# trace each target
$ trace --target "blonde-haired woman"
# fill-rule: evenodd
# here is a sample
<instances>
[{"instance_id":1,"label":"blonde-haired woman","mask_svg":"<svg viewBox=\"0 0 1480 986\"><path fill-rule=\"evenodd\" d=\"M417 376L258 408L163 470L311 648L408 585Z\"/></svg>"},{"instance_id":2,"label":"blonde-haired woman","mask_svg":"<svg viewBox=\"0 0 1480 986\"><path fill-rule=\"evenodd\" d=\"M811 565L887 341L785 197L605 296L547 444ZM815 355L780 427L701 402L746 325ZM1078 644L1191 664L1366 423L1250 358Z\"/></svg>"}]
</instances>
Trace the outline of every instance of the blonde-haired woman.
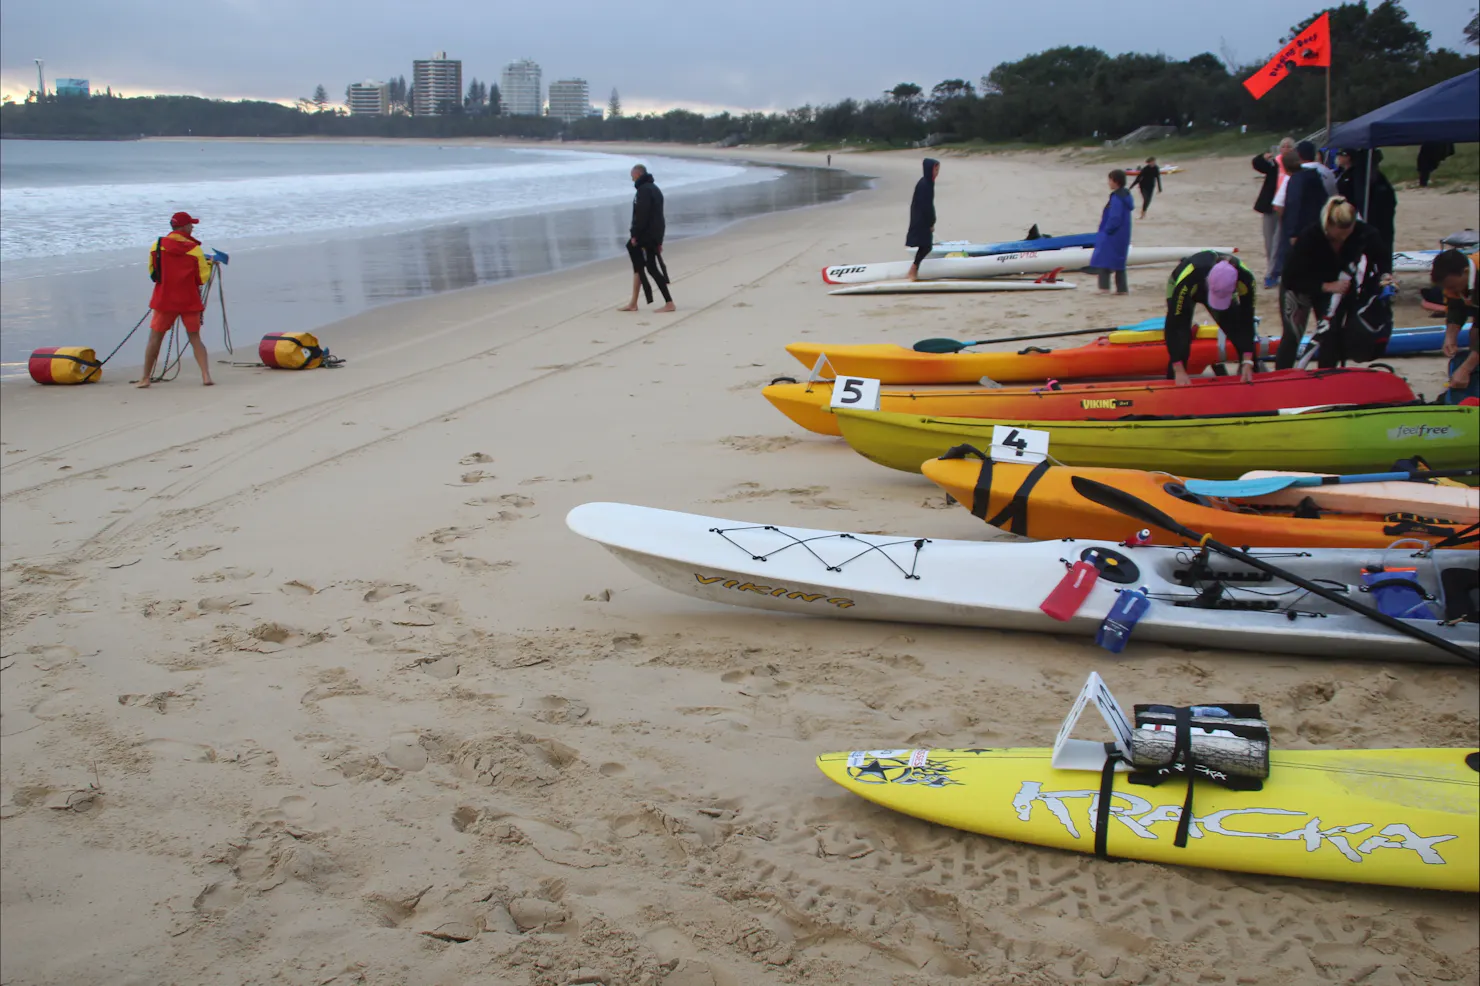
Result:
<instances>
[{"instance_id":1,"label":"blonde-haired woman","mask_svg":"<svg viewBox=\"0 0 1480 986\"><path fill-rule=\"evenodd\" d=\"M1383 320L1371 308L1372 297L1382 284L1382 240L1375 228L1359 219L1356 208L1342 196L1333 196L1321 207L1320 221L1292 234L1295 238L1288 251L1280 285L1280 306L1284 331L1277 355L1277 369L1293 367L1312 311L1317 317L1318 366L1334 367L1350 358L1361 360L1377 358L1364 338L1378 331L1372 327ZM1352 323L1359 315L1364 319L1361 326ZM1388 313L1385 329L1391 331L1391 319Z\"/></svg>"}]
</instances>

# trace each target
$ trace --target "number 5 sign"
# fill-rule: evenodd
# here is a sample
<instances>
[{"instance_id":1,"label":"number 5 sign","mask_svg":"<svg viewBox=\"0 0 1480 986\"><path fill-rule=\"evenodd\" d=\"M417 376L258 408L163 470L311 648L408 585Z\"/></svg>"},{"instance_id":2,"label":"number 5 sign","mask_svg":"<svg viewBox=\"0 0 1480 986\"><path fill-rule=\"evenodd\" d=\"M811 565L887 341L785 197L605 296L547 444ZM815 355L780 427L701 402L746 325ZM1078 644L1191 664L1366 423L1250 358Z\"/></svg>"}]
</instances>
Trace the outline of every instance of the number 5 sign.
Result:
<instances>
[{"instance_id":1,"label":"number 5 sign","mask_svg":"<svg viewBox=\"0 0 1480 986\"><path fill-rule=\"evenodd\" d=\"M880 380L876 379L846 376L839 376L835 378L830 406L836 408L862 409L876 411L880 410Z\"/></svg>"},{"instance_id":2,"label":"number 5 sign","mask_svg":"<svg viewBox=\"0 0 1480 986\"><path fill-rule=\"evenodd\" d=\"M1049 441L1049 433L1045 431L997 425L993 428L990 456L993 460L1035 464L1046 460Z\"/></svg>"}]
</instances>

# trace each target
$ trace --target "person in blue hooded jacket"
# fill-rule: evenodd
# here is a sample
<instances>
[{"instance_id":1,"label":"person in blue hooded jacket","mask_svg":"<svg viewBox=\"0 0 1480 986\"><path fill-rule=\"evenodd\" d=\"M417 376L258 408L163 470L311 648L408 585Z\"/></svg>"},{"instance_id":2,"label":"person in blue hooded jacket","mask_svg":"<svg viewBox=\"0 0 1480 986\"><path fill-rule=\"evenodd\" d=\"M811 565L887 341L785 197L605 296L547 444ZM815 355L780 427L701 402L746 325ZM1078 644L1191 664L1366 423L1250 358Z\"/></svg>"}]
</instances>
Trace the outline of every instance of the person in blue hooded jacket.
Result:
<instances>
[{"instance_id":1,"label":"person in blue hooded jacket","mask_svg":"<svg viewBox=\"0 0 1480 986\"><path fill-rule=\"evenodd\" d=\"M1109 172L1108 180L1111 194L1102 214L1089 267L1097 270L1099 290L1108 294L1111 272L1115 275L1116 292L1120 294L1128 293L1126 268L1131 236L1134 207L1133 197L1126 187L1127 179L1123 170L1117 169Z\"/></svg>"},{"instance_id":2,"label":"person in blue hooded jacket","mask_svg":"<svg viewBox=\"0 0 1480 986\"><path fill-rule=\"evenodd\" d=\"M917 248L916 255L907 275L910 281L918 280L919 265L933 250L933 233L936 222L934 202L935 181L940 169L940 162L926 157L923 162L923 177L916 183L910 208L910 220L905 246Z\"/></svg>"}]
</instances>

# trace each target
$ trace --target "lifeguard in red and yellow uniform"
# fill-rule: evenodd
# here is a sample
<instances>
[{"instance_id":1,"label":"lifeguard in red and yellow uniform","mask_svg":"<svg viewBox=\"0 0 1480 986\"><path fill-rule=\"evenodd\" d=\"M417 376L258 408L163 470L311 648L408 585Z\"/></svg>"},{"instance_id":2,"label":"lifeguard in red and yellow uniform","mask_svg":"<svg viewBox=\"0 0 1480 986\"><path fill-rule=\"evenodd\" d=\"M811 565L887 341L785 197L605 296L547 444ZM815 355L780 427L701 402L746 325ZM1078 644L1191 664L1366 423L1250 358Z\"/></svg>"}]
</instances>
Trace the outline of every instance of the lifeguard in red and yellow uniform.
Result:
<instances>
[{"instance_id":1,"label":"lifeguard in red and yellow uniform","mask_svg":"<svg viewBox=\"0 0 1480 986\"><path fill-rule=\"evenodd\" d=\"M165 337L177 320L183 323L205 385L213 385L209 372L208 351L199 336L204 308L201 287L210 280L212 261L205 256L200 242L191 235L199 220L182 210L171 217L171 232L158 240L151 250L149 260L149 274L155 284L150 303L152 312L150 337L146 349L143 372L137 383L138 388L149 388L155 363Z\"/></svg>"}]
</instances>

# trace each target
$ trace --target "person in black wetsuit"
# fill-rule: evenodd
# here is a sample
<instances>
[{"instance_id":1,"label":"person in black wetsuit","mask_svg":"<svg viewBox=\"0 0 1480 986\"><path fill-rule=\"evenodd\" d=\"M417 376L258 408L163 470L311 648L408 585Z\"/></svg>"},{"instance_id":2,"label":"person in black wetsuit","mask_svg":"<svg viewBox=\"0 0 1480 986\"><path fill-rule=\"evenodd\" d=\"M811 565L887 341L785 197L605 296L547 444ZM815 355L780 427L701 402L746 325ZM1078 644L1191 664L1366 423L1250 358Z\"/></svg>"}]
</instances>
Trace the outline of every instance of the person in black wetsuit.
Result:
<instances>
[{"instance_id":1,"label":"person in black wetsuit","mask_svg":"<svg viewBox=\"0 0 1480 986\"><path fill-rule=\"evenodd\" d=\"M1139 219L1144 219L1154 193L1162 190L1160 176L1161 172L1154 157L1148 157L1139 172L1134 183L1140 193L1142 205Z\"/></svg>"},{"instance_id":2,"label":"person in black wetsuit","mask_svg":"<svg viewBox=\"0 0 1480 986\"><path fill-rule=\"evenodd\" d=\"M936 222L934 199L935 182L940 170L940 162L926 157L923 162L923 177L916 183L910 208L910 220L905 246L916 248L916 254L907 276L910 281L917 281L919 266L933 249L933 233Z\"/></svg>"},{"instance_id":3,"label":"person in black wetsuit","mask_svg":"<svg viewBox=\"0 0 1480 986\"><path fill-rule=\"evenodd\" d=\"M1371 273L1382 273L1382 238L1373 226L1358 219L1356 207L1340 196L1330 198L1322 209L1319 221L1303 230L1290 247L1281 281L1281 312L1283 331L1276 362L1277 369L1293 368L1311 314L1317 317L1318 365L1323 368L1334 367L1347 360L1349 343L1356 342L1354 319L1358 290L1371 283Z\"/></svg>"},{"instance_id":4,"label":"person in black wetsuit","mask_svg":"<svg viewBox=\"0 0 1480 986\"><path fill-rule=\"evenodd\" d=\"M630 172L636 191L633 203L632 219L627 247L634 271L631 299L618 311L637 311L638 292L640 287L648 303L653 302L653 291L647 275L652 277L665 302L658 312L674 312L675 308L668 286L669 280L661 254L666 227L663 195L644 165L638 164Z\"/></svg>"},{"instance_id":5,"label":"person in black wetsuit","mask_svg":"<svg viewBox=\"0 0 1480 986\"><path fill-rule=\"evenodd\" d=\"M1236 256L1212 251L1202 251L1181 259L1168 279L1164 337L1170 359L1169 374L1180 387L1190 383L1186 367L1193 339L1193 317L1196 304L1202 303L1239 354L1241 380L1251 383L1256 353L1255 316L1255 277Z\"/></svg>"}]
</instances>

